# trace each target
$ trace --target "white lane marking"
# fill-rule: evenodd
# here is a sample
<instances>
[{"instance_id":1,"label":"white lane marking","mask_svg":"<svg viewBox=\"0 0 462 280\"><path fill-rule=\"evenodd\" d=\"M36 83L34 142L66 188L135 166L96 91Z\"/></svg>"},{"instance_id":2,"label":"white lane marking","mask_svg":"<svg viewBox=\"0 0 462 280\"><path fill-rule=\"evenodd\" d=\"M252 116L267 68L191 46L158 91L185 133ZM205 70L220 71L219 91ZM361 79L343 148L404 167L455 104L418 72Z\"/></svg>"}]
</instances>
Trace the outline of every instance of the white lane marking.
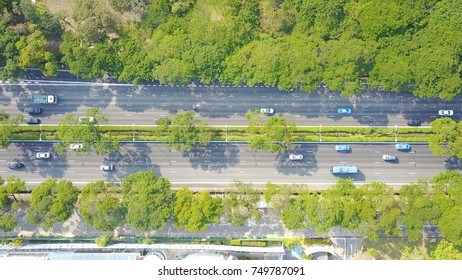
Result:
<instances>
[{"instance_id":1,"label":"white lane marking","mask_svg":"<svg viewBox=\"0 0 462 280\"><path fill-rule=\"evenodd\" d=\"M380 175L382 173L378 172L374 172L375 175Z\"/></svg>"},{"instance_id":2,"label":"white lane marking","mask_svg":"<svg viewBox=\"0 0 462 280\"><path fill-rule=\"evenodd\" d=\"M416 174L413 172L408 173L411 175L412 175Z\"/></svg>"},{"instance_id":3,"label":"white lane marking","mask_svg":"<svg viewBox=\"0 0 462 280\"><path fill-rule=\"evenodd\" d=\"M375 164L379 164L381 162L374 162Z\"/></svg>"}]
</instances>

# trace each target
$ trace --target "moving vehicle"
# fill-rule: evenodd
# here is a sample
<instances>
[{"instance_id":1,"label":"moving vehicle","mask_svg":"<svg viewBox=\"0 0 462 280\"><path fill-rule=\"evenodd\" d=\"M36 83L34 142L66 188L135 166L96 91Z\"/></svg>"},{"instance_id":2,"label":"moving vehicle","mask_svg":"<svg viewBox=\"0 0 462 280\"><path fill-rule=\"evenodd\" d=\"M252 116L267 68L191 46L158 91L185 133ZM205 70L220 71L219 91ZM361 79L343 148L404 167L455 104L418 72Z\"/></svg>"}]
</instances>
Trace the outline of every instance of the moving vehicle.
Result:
<instances>
[{"instance_id":1,"label":"moving vehicle","mask_svg":"<svg viewBox=\"0 0 462 280\"><path fill-rule=\"evenodd\" d=\"M272 108L267 108L263 107L265 108L260 108L260 113L270 115L268 114L272 114L274 113L274 109Z\"/></svg>"},{"instance_id":2,"label":"moving vehicle","mask_svg":"<svg viewBox=\"0 0 462 280\"><path fill-rule=\"evenodd\" d=\"M51 154L48 152L37 152L36 154L36 158L39 159L46 159L50 158Z\"/></svg>"},{"instance_id":3,"label":"moving vehicle","mask_svg":"<svg viewBox=\"0 0 462 280\"><path fill-rule=\"evenodd\" d=\"M334 174L354 174L358 172L358 170L356 166L331 166L330 169L331 173Z\"/></svg>"},{"instance_id":4,"label":"moving vehicle","mask_svg":"<svg viewBox=\"0 0 462 280\"><path fill-rule=\"evenodd\" d=\"M416 119L409 119L407 122L408 125L411 126L419 126L421 125L421 121Z\"/></svg>"},{"instance_id":5,"label":"moving vehicle","mask_svg":"<svg viewBox=\"0 0 462 280\"><path fill-rule=\"evenodd\" d=\"M57 104L57 96L53 95L33 95L33 101L34 103L43 104Z\"/></svg>"},{"instance_id":6,"label":"moving vehicle","mask_svg":"<svg viewBox=\"0 0 462 280\"><path fill-rule=\"evenodd\" d=\"M290 154L289 157L290 160L295 161L299 160L303 160L303 158L304 158L302 154Z\"/></svg>"},{"instance_id":7,"label":"moving vehicle","mask_svg":"<svg viewBox=\"0 0 462 280\"><path fill-rule=\"evenodd\" d=\"M11 169L18 169L23 167L24 166L21 162L15 161L14 162L10 162L8 163L8 167Z\"/></svg>"},{"instance_id":8,"label":"moving vehicle","mask_svg":"<svg viewBox=\"0 0 462 280\"><path fill-rule=\"evenodd\" d=\"M452 116L454 114L453 110L439 110L438 113L441 116Z\"/></svg>"},{"instance_id":9,"label":"moving vehicle","mask_svg":"<svg viewBox=\"0 0 462 280\"><path fill-rule=\"evenodd\" d=\"M114 167L113 166L113 165L108 164L104 164L100 166L100 170L103 171L112 171Z\"/></svg>"},{"instance_id":10,"label":"moving vehicle","mask_svg":"<svg viewBox=\"0 0 462 280\"><path fill-rule=\"evenodd\" d=\"M25 122L28 124L38 124L40 123L40 119L36 118L25 118Z\"/></svg>"},{"instance_id":11,"label":"moving vehicle","mask_svg":"<svg viewBox=\"0 0 462 280\"><path fill-rule=\"evenodd\" d=\"M351 114L352 112L351 108L338 108L337 111L338 114Z\"/></svg>"},{"instance_id":12,"label":"moving vehicle","mask_svg":"<svg viewBox=\"0 0 462 280\"><path fill-rule=\"evenodd\" d=\"M40 114L42 111L42 109L38 107L25 107L24 110L25 113L34 114Z\"/></svg>"},{"instance_id":13,"label":"moving vehicle","mask_svg":"<svg viewBox=\"0 0 462 280\"><path fill-rule=\"evenodd\" d=\"M85 122L87 121L87 117L86 116L82 116L80 117L79 118L79 122ZM89 122L91 123L95 121L95 118L92 116L91 115L88 119L88 123Z\"/></svg>"},{"instance_id":14,"label":"moving vehicle","mask_svg":"<svg viewBox=\"0 0 462 280\"><path fill-rule=\"evenodd\" d=\"M397 143L395 146L396 150L409 150L411 149L411 145L409 144L401 143Z\"/></svg>"},{"instance_id":15,"label":"moving vehicle","mask_svg":"<svg viewBox=\"0 0 462 280\"><path fill-rule=\"evenodd\" d=\"M396 156L392 155L390 155L384 154L382 157L383 160L386 161L394 161L398 158Z\"/></svg>"},{"instance_id":16,"label":"moving vehicle","mask_svg":"<svg viewBox=\"0 0 462 280\"><path fill-rule=\"evenodd\" d=\"M335 148L336 151L341 152L345 152L350 151L351 147L350 149L350 146L346 145L336 145Z\"/></svg>"},{"instance_id":17,"label":"moving vehicle","mask_svg":"<svg viewBox=\"0 0 462 280\"><path fill-rule=\"evenodd\" d=\"M69 149L72 150L76 150L83 149L83 144L81 143L72 143L74 144L70 144Z\"/></svg>"}]
</instances>

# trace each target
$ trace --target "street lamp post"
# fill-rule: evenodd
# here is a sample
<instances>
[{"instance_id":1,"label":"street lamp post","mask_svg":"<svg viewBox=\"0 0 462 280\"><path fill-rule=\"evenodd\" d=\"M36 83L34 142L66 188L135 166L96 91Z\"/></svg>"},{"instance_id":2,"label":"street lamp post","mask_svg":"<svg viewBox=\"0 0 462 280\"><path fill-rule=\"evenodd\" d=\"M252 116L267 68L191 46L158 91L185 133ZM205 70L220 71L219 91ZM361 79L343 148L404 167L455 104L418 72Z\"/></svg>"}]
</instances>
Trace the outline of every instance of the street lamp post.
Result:
<instances>
[{"instance_id":1,"label":"street lamp post","mask_svg":"<svg viewBox=\"0 0 462 280\"><path fill-rule=\"evenodd\" d=\"M133 130L133 141L135 141L135 130L134 123L132 124Z\"/></svg>"},{"instance_id":2,"label":"street lamp post","mask_svg":"<svg viewBox=\"0 0 462 280\"><path fill-rule=\"evenodd\" d=\"M39 141L42 141L42 125L40 122L40 132Z\"/></svg>"},{"instance_id":3,"label":"street lamp post","mask_svg":"<svg viewBox=\"0 0 462 280\"><path fill-rule=\"evenodd\" d=\"M322 138L321 133L322 129L322 125L320 123L319 128L319 132L320 142L322 142Z\"/></svg>"},{"instance_id":4,"label":"street lamp post","mask_svg":"<svg viewBox=\"0 0 462 280\"><path fill-rule=\"evenodd\" d=\"M226 123L225 127L226 125L226 143L228 140L228 127Z\"/></svg>"},{"instance_id":5,"label":"street lamp post","mask_svg":"<svg viewBox=\"0 0 462 280\"><path fill-rule=\"evenodd\" d=\"M395 142L397 142L397 125L395 125Z\"/></svg>"}]
</instances>

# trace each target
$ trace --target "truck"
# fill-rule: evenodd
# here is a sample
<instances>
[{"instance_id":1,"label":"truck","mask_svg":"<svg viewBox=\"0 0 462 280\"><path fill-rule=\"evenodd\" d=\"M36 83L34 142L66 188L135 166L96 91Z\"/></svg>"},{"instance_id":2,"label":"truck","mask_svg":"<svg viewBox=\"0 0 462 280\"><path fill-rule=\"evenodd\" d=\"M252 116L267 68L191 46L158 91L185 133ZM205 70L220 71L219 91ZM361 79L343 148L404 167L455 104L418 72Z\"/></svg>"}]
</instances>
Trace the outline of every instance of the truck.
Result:
<instances>
[{"instance_id":1,"label":"truck","mask_svg":"<svg viewBox=\"0 0 462 280\"><path fill-rule=\"evenodd\" d=\"M53 95L33 95L33 103L44 104L57 104L58 98L57 100L57 96Z\"/></svg>"},{"instance_id":2,"label":"truck","mask_svg":"<svg viewBox=\"0 0 462 280\"><path fill-rule=\"evenodd\" d=\"M331 173L334 174L353 174L357 173L358 170L356 166L331 166L330 169Z\"/></svg>"}]
</instances>

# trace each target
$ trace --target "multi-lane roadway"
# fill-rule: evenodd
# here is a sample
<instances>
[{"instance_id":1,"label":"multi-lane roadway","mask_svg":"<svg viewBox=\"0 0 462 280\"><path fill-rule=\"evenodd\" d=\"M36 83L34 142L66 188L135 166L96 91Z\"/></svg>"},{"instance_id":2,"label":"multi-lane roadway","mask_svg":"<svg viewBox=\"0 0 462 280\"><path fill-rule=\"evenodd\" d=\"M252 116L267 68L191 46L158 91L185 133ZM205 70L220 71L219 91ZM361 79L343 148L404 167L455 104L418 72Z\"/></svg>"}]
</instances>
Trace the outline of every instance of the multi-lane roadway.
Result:
<instances>
[{"instance_id":1,"label":"multi-lane roadway","mask_svg":"<svg viewBox=\"0 0 462 280\"><path fill-rule=\"evenodd\" d=\"M367 183L373 181L384 181L397 188L404 184L425 177L431 177L446 169L456 169L462 166L450 164L441 158L433 156L426 145L412 145L412 151L397 152L392 144L351 144L352 151L348 153L335 152L334 144L295 144L292 151L304 155L304 161L290 161L287 153L276 154L266 151L251 151L246 143L213 143L207 147L186 155L181 152L167 150L164 145L157 143L122 143L119 152L106 157L93 155L76 155L70 151L66 156L59 156L54 152L52 143L14 143L4 150L0 150L0 176L5 177L15 175L27 181L31 186L39 183L45 178L69 179L79 185L96 180L119 181L128 175L141 170L153 170L159 175L167 178L177 187L184 185L193 187L218 188L226 187L235 180L252 183L256 186L264 186L266 182L283 183L296 183L305 184L314 189L326 188L335 182L336 177L330 173L329 167L333 165L356 165L360 172L351 175L357 183ZM25 164L24 169L10 170L7 166L8 160L18 160ZM52 153L51 159L35 159L35 153L47 151ZM382 154L392 154L397 156L398 160L394 162L386 162L382 160ZM104 163L114 164L114 171L102 172L99 166Z\"/></svg>"},{"instance_id":2,"label":"multi-lane roadway","mask_svg":"<svg viewBox=\"0 0 462 280\"><path fill-rule=\"evenodd\" d=\"M462 115L462 97L449 102L436 99L419 99L408 93L397 94L373 91L366 91L362 94L347 98L321 88L311 94L297 90L290 92L283 92L271 87L241 87L221 86L211 87L189 86L167 86L151 85L135 86L116 84L112 85L91 83L43 84L6 85L0 86L0 108L13 115L22 113L25 104L31 104L31 94L47 93L59 95L59 104L43 106L44 111L39 117L44 124L57 124L66 112L82 116L89 107L98 107L102 109L103 114L109 118L109 124L118 125L153 125L155 119L190 109L194 105L201 104L197 114L210 125L246 125L245 113L261 107L273 107L276 115L281 115L301 126L337 125L346 126L406 126L406 119L420 119L425 125L437 118L439 109L450 109L454 111L454 119L459 120ZM338 107L352 107L352 114L347 116L336 113Z\"/></svg>"},{"instance_id":3,"label":"multi-lane roadway","mask_svg":"<svg viewBox=\"0 0 462 280\"><path fill-rule=\"evenodd\" d=\"M459 164L447 163L445 158L433 157L427 145L413 145L411 152L397 152L392 144L372 145L352 144L352 153L339 153L334 151L334 144L325 143L302 144L294 145L293 151L304 155L304 160L298 162L288 160L288 154L274 154L266 151L252 152L246 144L215 143L204 149L185 155L176 151L167 151L162 144L148 143L123 143L119 152L108 157L99 157L93 154L78 156L70 152L62 158L54 152L50 142L13 143L9 148L0 151L0 176L5 177L16 175L33 185L46 178L58 178L83 183L99 179L119 181L129 174L141 170L152 170L172 181L175 186L186 185L194 187L222 187L236 180L262 185L269 181L279 183L304 183L316 189L331 185L336 180L328 168L333 165L356 165L360 172L352 176L359 183L367 183L375 180L387 182L396 187L421 177L430 177L446 169L460 169ZM56 94L59 99L59 104L42 106L43 112L38 116L44 124L58 124L66 112L82 116L89 107L99 107L112 125L153 125L155 119L190 109L192 105L201 104L197 115L211 125L246 125L245 113L263 106L275 108L276 113L296 122L300 126L396 126L406 126L407 118L420 119L425 125L436 118L440 109L454 109L454 119L459 120L462 112L462 97L449 102L436 99L419 99L409 94L396 94L368 91L348 99L321 88L316 92L310 94L300 91L284 92L270 87L192 86L170 86L150 85L136 86L117 84L36 82L38 83L4 84L0 86L0 108L12 115L21 114L25 104L31 104L31 94ZM13 160L22 161L26 166L19 170L9 170L6 163ZM35 159L34 154L38 151L48 151L52 153L51 159ZM397 155L399 160L393 163L384 162L381 157L384 153ZM115 171L103 172L98 168L104 161L115 165ZM348 116L342 116L336 113L337 107L350 107L354 111Z\"/></svg>"}]
</instances>

